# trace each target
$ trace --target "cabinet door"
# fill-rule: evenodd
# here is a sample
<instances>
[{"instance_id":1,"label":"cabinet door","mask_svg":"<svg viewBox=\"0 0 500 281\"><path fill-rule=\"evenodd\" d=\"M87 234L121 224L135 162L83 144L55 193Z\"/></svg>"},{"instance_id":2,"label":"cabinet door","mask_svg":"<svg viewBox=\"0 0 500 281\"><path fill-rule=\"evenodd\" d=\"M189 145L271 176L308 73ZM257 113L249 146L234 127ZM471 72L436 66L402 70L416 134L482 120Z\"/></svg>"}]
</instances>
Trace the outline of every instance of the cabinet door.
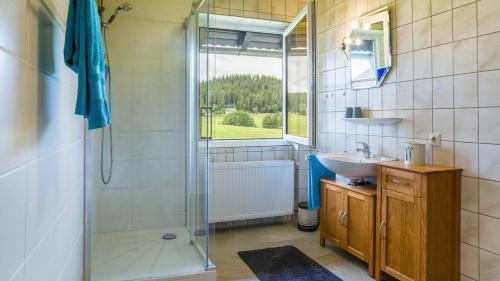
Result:
<instances>
[{"instance_id":1,"label":"cabinet door","mask_svg":"<svg viewBox=\"0 0 500 281\"><path fill-rule=\"evenodd\" d=\"M372 201L370 197L357 193L346 190L344 192L344 208L345 214L341 220L344 226L344 233L342 241L342 247L348 252L362 260L367 261L373 256L369 249L374 249L372 244L373 238L373 221L374 209Z\"/></svg>"},{"instance_id":2,"label":"cabinet door","mask_svg":"<svg viewBox=\"0 0 500 281\"><path fill-rule=\"evenodd\" d=\"M382 189L382 199L381 222L380 226L381 232L381 269L387 273L403 281L415 281L420 280L420 207L420 199L413 196L384 189Z\"/></svg>"},{"instance_id":3,"label":"cabinet door","mask_svg":"<svg viewBox=\"0 0 500 281\"><path fill-rule=\"evenodd\" d=\"M339 188L332 185L325 185L324 191L325 191L323 206L326 206L323 213L324 217L324 224L323 224L325 236L328 240L337 246L341 248L341 243L342 227L340 223L340 219L342 210L342 189Z\"/></svg>"}]
</instances>

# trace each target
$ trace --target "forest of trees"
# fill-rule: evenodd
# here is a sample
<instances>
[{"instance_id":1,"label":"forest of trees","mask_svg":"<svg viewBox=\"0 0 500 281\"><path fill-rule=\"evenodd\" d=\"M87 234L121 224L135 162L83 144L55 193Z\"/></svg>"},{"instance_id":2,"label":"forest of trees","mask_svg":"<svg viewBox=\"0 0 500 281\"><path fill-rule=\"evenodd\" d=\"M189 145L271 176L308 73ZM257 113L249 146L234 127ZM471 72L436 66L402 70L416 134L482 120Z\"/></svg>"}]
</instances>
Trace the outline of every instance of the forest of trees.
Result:
<instances>
[{"instance_id":1,"label":"forest of trees","mask_svg":"<svg viewBox=\"0 0 500 281\"><path fill-rule=\"evenodd\" d=\"M238 110L254 113L274 113L281 112L282 106L282 80L271 76L259 75L230 75L216 78L209 81L210 93L210 103L213 108L213 113L223 113L226 107L234 107ZM206 83L202 82L200 86L200 93L204 96ZM205 106L205 99L201 97L201 106Z\"/></svg>"},{"instance_id":2,"label":"forest of trees","mask_svg":"<svg viewBox=\"0 0 500 281\"><path fill-rule=\"evenodd\" d=\"M230 75L212 79L209 82L210 91L209 95L210 99L209 103L212 108L212 112L216 114L224 114L226 108L235 108L239 111L243 111L251 113L278 113L282 112L282 80L271 76L259 75ZM305 115L307 110L307 93L296 93L288 95L287 101L290 112ZM205 106L206 99L204 98L206 86L206 81L200 83L200 100L201 106Z\"/></svg>"}]
</instances>

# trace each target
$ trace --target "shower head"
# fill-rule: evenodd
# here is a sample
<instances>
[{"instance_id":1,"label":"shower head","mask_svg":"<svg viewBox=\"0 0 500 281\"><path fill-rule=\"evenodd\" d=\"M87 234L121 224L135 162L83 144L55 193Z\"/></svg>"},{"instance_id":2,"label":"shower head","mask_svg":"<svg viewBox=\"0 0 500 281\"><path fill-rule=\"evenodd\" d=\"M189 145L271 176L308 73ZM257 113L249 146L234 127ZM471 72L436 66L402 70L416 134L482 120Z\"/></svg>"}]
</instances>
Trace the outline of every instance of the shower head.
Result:
<instances>
[{"instance_id":1,"label":"shower head","mask_svg":"<svg viewBox=\"0 0 500 281\"><path fill-rule=\"evenodd\" d=\"M111 16L106 23L103 24L103 26L107 28L115 19L118 14L132 10L133 8L132 4L128 3L122 3L115 9L113 14Z\"/></svg>"},{"instance_id":2,"label":"shower head","mask_svg":"<svg viewBox=\"0 0 500 281\"><path fill-rule=\"evenodd\" d=\"M123 3L121 4L116 8L114 13L115 15L120 13L129 11L133 9L133 8L132 4L128 3Z\"/></svg>"}]
</instances>

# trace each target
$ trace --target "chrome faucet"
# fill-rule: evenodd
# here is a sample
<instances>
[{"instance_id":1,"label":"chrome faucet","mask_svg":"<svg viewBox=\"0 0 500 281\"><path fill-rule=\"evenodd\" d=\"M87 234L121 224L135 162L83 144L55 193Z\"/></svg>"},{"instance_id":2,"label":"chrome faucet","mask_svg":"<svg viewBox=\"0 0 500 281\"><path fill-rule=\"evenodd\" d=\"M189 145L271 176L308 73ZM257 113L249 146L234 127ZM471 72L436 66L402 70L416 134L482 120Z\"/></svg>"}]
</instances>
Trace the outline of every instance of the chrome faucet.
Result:
<instances>
[{"instance_id":1,"label":"chrome faucet","mask_svg":"<svg viewBox=\"0 0 500 281\"><path fill-rule=\"evenodd\" d=\"M357 144L361 144L363 147L362 149L358 148L355 150L358 152L362 151L364 156L367 160L368 159L371 157L371 153L369 144L367 143L361 142L357 142Z\"/></svg>"}]
</instances>

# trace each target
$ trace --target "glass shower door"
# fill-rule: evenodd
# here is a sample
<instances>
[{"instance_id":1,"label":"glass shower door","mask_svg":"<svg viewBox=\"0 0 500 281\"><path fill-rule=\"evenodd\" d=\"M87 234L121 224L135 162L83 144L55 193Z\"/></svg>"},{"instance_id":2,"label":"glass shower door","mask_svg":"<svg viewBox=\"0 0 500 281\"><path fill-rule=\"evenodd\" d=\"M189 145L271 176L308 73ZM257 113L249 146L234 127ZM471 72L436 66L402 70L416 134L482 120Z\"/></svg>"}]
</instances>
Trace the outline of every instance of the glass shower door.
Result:
<instances>
[{"instance_id":1,"label":"glass shower door","mask_svg":"<svg viewBox=\"0 0 500 281\"><path fill-rule=\"evenodd\" d=\"M196 247L203 258L206 269L213 269L209 256L210 240L213 236L209 228L209 190L211 159L209 151L210 139L210 116L211 112L209 106L209 62L208 47L209 30L200 28L201 24L205 25L209 22L210 10L209 1L203 1L188 20L187 35L189 59L188 68L188 100L189 112L187 117L189 126L188 133L189 144L188 148L187 199L187 219L186 224L190 233L191 243Z\"/></svg>"}]
</instances>

